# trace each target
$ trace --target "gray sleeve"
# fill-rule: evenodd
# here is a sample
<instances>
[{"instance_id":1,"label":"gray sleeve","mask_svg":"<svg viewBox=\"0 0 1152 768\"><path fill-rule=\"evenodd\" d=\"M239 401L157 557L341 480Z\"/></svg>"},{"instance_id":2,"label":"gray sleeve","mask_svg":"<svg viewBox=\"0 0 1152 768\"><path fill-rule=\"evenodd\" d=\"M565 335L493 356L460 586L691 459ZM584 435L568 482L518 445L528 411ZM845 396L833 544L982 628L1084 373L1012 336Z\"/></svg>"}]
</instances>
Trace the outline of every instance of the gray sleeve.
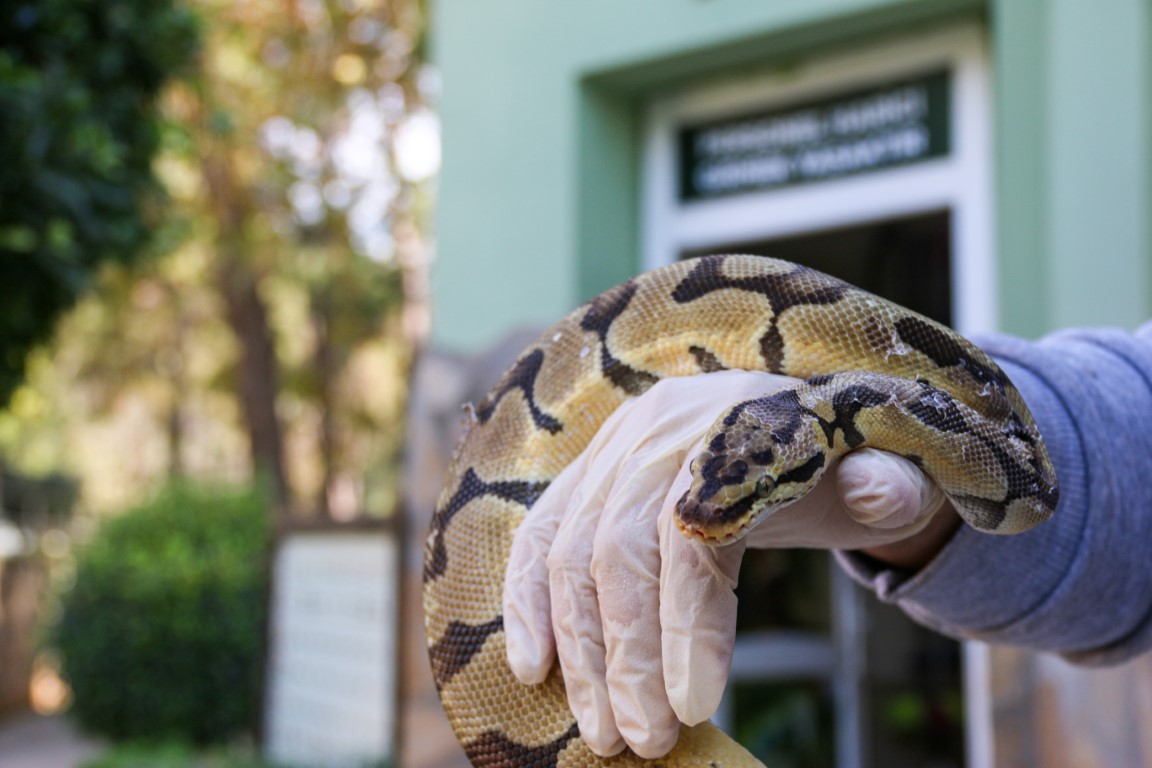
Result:
<instances>
[{"instance_id":1,"label":"gray sleeve","mask_svg":"<svg viewBox=\"0 0 1152 768\"><path fill-rule=\"evenodd\" d=\"M991 536L963 527L933 561L914 574L898 571L856 553L836 553L841 563L854 578L919 621L948 635L1055 651L1080 664L1116 664L1152 647L1152 327L1152 323L1133 333L1110 329L1068 331L1034 342L999 336L977 340L1002 366L1028 403L1053 456L1061 497L1054 518L1034 530L1015 536Z\"/></svg>"}]
</instances>

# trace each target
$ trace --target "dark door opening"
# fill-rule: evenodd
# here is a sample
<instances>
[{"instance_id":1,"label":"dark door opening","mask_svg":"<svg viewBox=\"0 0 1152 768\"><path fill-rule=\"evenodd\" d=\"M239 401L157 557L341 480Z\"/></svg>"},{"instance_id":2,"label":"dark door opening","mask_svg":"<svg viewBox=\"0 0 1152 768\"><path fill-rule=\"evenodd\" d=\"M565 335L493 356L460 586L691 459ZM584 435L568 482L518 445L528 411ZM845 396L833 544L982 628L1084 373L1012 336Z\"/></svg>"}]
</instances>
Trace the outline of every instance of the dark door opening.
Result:
<instances>
[{"instance_id":1,"label":"dark door opening","mask_svg":"<svg viewBox=\"0 0 1152 768\"><path fill-rule=\"evenodd\" d=\"M683 258L722 252L755 254L788 260L826 272L945 324L951 321L950 265L951 237L950 213L945 210L908 217L881 221L768 240L719 244L682 253Z\"/></svg>"},{"instance_id":2,"label":"dark door opening","mask_svg":"<svg viewBox=\"0 0 1152 768\"><path fill-rule=\"evenodd\" d=\"M920 768L927 765L959 768L965 764L960 645L912 622L898 609L865 598L862 621L839 622L833 611L844 602L833 598L834 589L858 589L831 574L827 553L807 550L749 551L741 569L737 637L788 637L798 653L834 648L833 635L847 625L859 626L861 636L848 640L865 648L859 681L836 680L847 673L841 659L834 660L828 675L734 674L730 684L733 734L766 764L813 768L836 767L837 739L857 733L859 743L848 747L864 768ZM757 254L789 260L824 271L948 325L951 319L951 216L946 210L775 239L727 243L683 253L684 258L720 252ZM836 706L836 689L858 684L857 727L843 728L844 709ZM782 666L777 658L771 667L777 671Z\"/></svg>"}]
</instances>

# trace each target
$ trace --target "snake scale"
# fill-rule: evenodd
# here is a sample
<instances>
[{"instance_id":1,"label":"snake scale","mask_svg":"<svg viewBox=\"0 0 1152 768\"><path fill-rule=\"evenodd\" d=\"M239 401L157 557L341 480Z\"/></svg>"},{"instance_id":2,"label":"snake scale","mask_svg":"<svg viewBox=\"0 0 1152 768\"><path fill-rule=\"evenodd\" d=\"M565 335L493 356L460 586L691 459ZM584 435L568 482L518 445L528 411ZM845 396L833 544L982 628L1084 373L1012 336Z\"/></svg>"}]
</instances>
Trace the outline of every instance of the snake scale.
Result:
<instances>
[{"instance_id":1,"label":"snake scale","mask_svg":"<svg viewBox=\"0 0 1152 768\"><path fill-rule=\"evenodd\" d=\"M426 540L424 604L432 670L441 699L466 754L478 768L622 766L709 766L713 768L760 765L750 754L708 723L684 729L673 753L648 762L627 751L612 758L599 758L581 741L557 667L540 686L520 685L506 664L501 610L504 575L512 534L552 479L579 454L612 411L662 378L734 369L765 370L807 380L796 387L734 406L714 426L704 454L695 460L693 490L680 502L678 523L685 532L716 544L738 538L764 510L802 495L835 456L865 444L909 457L934 478L970 526L991 533L1018 533L1050 517L1058 501L1054 469L1032 417L1014 386L988 356L946 327L822 273L787 262L757 256L721 255L680 262L639 276L601 294L554 325L521 355L477 408L466 410L466 430L456 452Z\"/></svg>"}]
</instances>

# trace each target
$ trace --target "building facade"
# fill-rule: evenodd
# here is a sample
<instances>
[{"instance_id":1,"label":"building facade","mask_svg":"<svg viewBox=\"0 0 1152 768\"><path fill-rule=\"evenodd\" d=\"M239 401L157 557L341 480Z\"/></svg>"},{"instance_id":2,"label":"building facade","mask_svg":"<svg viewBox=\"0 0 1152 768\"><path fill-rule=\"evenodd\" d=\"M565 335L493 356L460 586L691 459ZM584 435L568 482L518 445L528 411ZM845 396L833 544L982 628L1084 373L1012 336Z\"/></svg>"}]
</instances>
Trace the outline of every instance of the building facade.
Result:
<instances>
[{"instance_id":1,"label":"building facade","mask_svg":"<svg viewBox=\"0 0 1152 768\"><path fill-rule=\"evenodd\" d=\"M583 300L643 270L708 251L741 251L781 256L831 272L968 332L1003 331L1033 338L1055 328L1080 325L1135 326L1152 316L1152 9L1147 0L778 0L640 0L562 4L501 0L441 0L433 5L433 54L442 74L443 169L440 178L431 351L422 370L429 398L469 395L491 382L485 355L517 332L549 325ZM1152 759L1152 664L1136 662L1125 671L1087 672L1048 657L944 641L856 590L820 554L775 553L746 562L741 589L780 598L742 613L732 685L717 719L760 754L799 766L1044 765L1135 765ZM444 752L402 764L458 765ZM1141 714L1105 726L1099 720L1127 707ZM428 500L413 499L413 512L427 515ZM405 697L415 701L422 682L414 678Z\"/></svg>"}]
</instances>

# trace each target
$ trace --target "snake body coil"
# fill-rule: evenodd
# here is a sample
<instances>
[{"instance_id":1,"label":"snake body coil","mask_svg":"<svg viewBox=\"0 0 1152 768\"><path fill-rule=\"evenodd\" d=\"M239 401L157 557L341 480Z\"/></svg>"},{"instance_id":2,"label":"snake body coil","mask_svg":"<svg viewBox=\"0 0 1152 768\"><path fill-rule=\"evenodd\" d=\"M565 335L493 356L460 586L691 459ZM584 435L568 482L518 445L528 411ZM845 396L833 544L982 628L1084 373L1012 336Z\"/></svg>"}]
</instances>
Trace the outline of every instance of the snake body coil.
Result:
<instances>
[{"instance_id":1,"label":"snake body coil","mask_svg":"<svg viewBox=\"0 0 1152 768\"><path fill-rule=\"evenodd\" d=\"M757 462L732 450L700 457L693 499L681 503L681 528L714 543L739 536L762 511L767 486L784 502L799 493L791 481L842 452L865 444L910 457L940 484L969 525L995 534L1024 531L1051 515L1057 500L1055 473L1034 421L1015 388L989 357L946 327L814 270L770 258L729 255L682 262L644 274L601 294L546 331L516 362L477 408L468 411L467 433L459 444L426 541L424 603L433 676L451 723L470 760L477 767L706 766L721 768L761 764L709 723L683 729L675 751L656 761L645 761L628 752L609 759L597 757L581 740L556 667L542 685L524 686L515 679L505 660L502 608L503 579L513 532L552 479L583 450L604 420L628 397L640 395L659 379L733 369L761 370L810 380L793 390L736 406L713 430L764 429L777 453L801 450L801 458L766 481L733 476L733 462L744 469ZM815 437L798 450L801 419Z\"/></svg>"}]
</instances>

